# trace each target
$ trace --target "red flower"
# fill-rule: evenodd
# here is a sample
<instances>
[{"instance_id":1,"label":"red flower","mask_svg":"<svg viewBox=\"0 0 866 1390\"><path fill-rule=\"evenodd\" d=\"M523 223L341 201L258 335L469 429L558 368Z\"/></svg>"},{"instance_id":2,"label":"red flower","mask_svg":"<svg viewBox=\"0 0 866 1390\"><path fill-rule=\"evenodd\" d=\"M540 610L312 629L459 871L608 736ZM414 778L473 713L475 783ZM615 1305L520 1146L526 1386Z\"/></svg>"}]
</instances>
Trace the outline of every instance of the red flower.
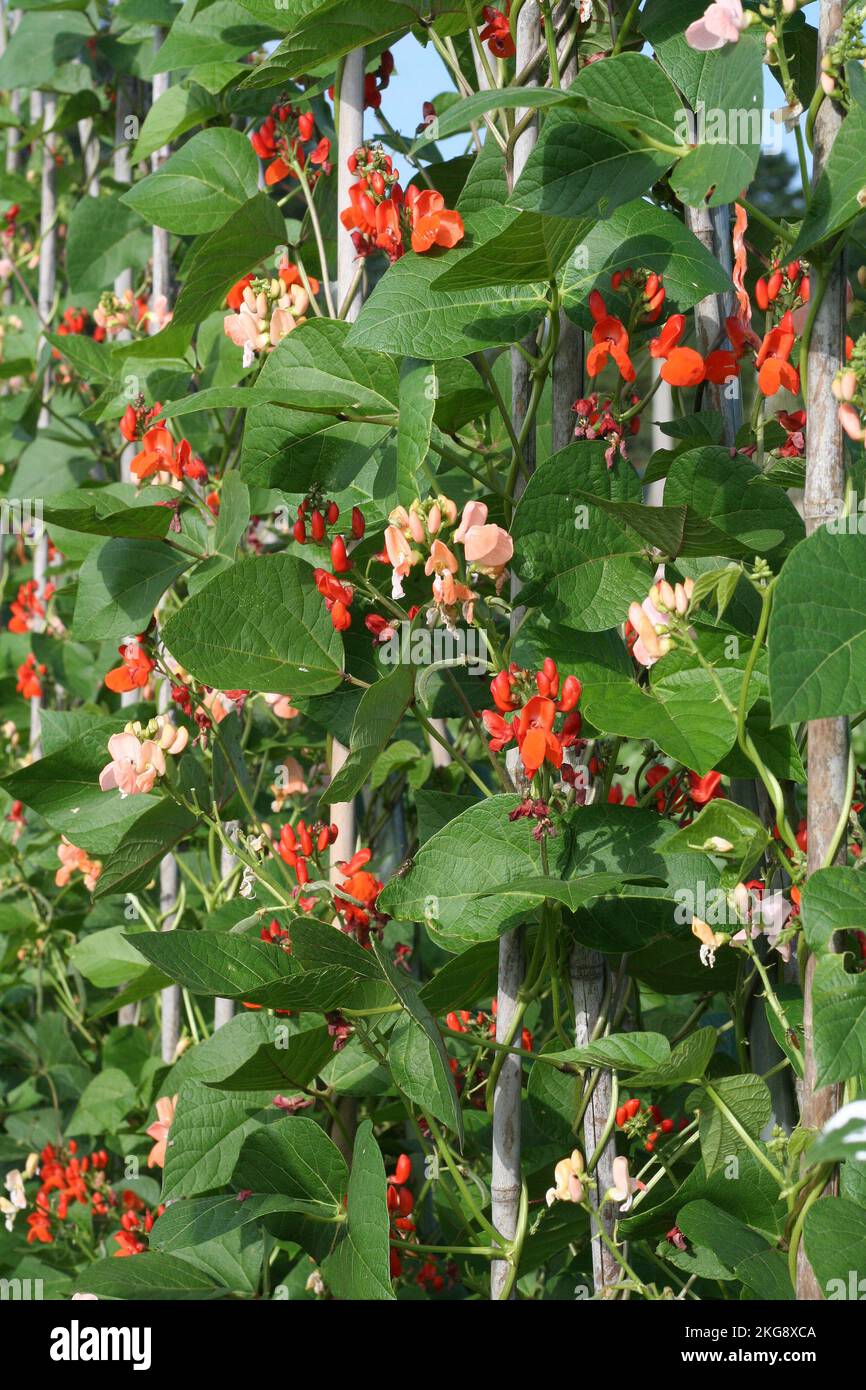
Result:
<instances>
[{"instance_id":1,"label":"red flower","mask_svg":"<svg viewBox=\"0 0 866 1390\"><path fill-rule=\"evenodd\" d=\"M556 713L556 703L548 697L534 696L524 707L519 715L517 737L521 757L527 777L532 778L546 760L558 768L562 762L562 746L552 731Z\"/></svg>"},{"instance_id":2,"label":"red flower","mask_svg":"<svg viewBox=\"0 0 866 1390\"><path fill-rule=\"evenodd\" d=\"M109 671L105 677L105 686L116 693L122 693L145 687L156 664L144 651L137 641L133 641L118 649L123 659L122 665Z\"/></svg>"},{"instance_id":3,"label":"red flower","mask_svg":"<svg viewBox=\"0 0 866 1390\"><path fill-rule=\"evenodd\" d=\"M756 366L759 372L757 385L764 396L772 396L783 386L793 393L798 393L800 385L799 373L790 363L789 358L795 342L795 336L792 317L789 310L782 318L777 326L767 332L756 357Z\"/></svg>"},{"instance_id":4,"label":"red flower","mask_svg":"<svg viewBox=\"0 0 866 1390\"><path fill-rule=\"evenodd\" d=\"M595 322L592 332L593 346L588 354L586 366L588 375L595 378L605 367L610 357L614 360L624 380L630 382L635 380L636 372L628 355L629 337L624 325L618 318L608 315L602 298L597 290L590 297L589 306Z\"/></svg>"},{"instance_id":5,"label":"red flower","mask_svg":"<svg viewBox=\"0 0 866 1390\"><path fill-rule=\"evenodd\" d=\"M703 357L695 348L676 346L668 355L660 371L661 378L672 385L679 387L692 387L701 383L705 378L706 369Z\"/></svg>"},{"instance_id":6,"label":"red flower","mask_svg":"<svg viewBox=\"0 0 866 1390\"><path fill-rule=\"evenodd\" d=\"M464 238L464 224L459 213L445 208L445 200L441 193L431 189L421 192L411 187L406 193L406 204L411 208L411 247L416 253L423 254L434 246L453 247Z\"/></svg>"},{"instance_id":7,"label":"red flower","mask_svg":"<svg viewBox=\"0 0 866 1390\"><path fill-rule=\"evenodd\" d=\"M492 6L485 6L482 14L486 23L479 36L482 42L486 42L491 55L497 58L506 59L513 57L516 51L515 45L511 36L508 16Z\"/></svg>"}]
</instances>

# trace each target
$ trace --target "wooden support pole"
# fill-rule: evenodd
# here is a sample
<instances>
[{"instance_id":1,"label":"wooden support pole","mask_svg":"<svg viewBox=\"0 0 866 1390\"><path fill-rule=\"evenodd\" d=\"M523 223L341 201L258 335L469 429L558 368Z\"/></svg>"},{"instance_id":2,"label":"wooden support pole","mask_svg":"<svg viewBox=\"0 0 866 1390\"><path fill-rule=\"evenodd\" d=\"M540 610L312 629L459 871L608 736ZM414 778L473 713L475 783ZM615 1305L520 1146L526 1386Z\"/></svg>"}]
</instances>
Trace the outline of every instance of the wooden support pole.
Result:
<instances>
[{"instance_id":1,"label":"wooden support pole","mask_svg":"<svg viewBox=\"0 0 866 1390\"><path fill-rule=\"evenodd\" d=\"M511 1241L516 1236L521 1194L521 1112L522 1064L519 1056L506 1055L497 1079L493 1099L491 1196L493 1225L504 1240ZM512 1041L525 971L522 927L503 934L499 944L496 1032L497 1042ZM511 348L512 422L519 435L531 398L532 378L529 365L518 348ZM535 0L526 0L518 17L516 37L516 62L518 70L536 50L541 36L539 7ZM537 120L531 121L514 144L511 166L506 170L510 188L515 184L537 140ZM510 1287L510 1297L516 1297L512 1268L507 1260L491 1261L491 1299L499 1301ZM535 468L536 440L534 425L523 442L523 455L528 474ZM528 480L526 475L518 479L515 491L518 496ZM511 618L512 630L516 630L520 613L515 609ZM512 580L512 599L520 592L516 580ZM526 112L515 111L515 122L521 119Z\"/></svg>"},{"instance_id":2,"label":"wooden support pole","mask_svg":"<svg viewBox=\"0 0 866 1390\"><path fill-rule=\"evenodd\" d=\"M806 473L804 508L807 536L839 514L846 498L843 435L830 385L844 358L846 279L842 256L827 267L824 293L813 324L807 362L806 412L807 416ZM808 776L807 809L809 874L819 869L830 852L847 799L849 730L847 718L812 720L808 726ZM801 1123L804 1128L820 1130L839 1106L840 1094L837 1086L817 1087L813 1032L813 989L815 956L808 956L804 976L804 1075ZM814 125L813 184L820 178L842 120L840 111L830 99L823 100ZM820 79L822 57L838 36L843 14L842 0L821 0L819 15L818 74ZM821 1300L822 1292L801 1243L798 1257L797 1300ZM845 863L847 839L843 836L834 861Z\"/></svg>"}]
</instances>

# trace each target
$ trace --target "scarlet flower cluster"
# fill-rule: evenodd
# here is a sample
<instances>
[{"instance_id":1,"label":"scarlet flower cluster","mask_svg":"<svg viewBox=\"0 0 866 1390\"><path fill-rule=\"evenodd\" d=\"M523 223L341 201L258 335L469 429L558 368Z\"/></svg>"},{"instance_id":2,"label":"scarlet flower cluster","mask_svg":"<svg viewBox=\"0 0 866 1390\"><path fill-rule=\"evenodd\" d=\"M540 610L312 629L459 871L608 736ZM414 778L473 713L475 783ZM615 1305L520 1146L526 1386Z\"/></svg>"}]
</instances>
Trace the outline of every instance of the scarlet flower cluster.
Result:
<instances>
[{"instance_id":1,"label":"scarlet flower cluster","mask_svg":"<svg viewBox=\"0 0 866 1390\"><path fill-rule=\"evenodd\" d=\"M190 443L185 438L176 444L168 429L161 423L148 428L142 439L142 449L131 462L130 469L140 483L150 477L159 482L161 475L178 479L185 477L198 482L204 481L208 475L201 459L193 455ZM126 424L131 427L131 419Z\"/></svg>"},{"instance_id":2,"label":"scarlet flower cluster","mask_svg":"<svg viewBox=\"0 0 866 1390\"><path fill-rule=\"evenodd\" d=\"M380 928L387 919L377 911L376 902L384 884L365 868L372 856L370 848L361 848L347 861L338 862L337 867L343 880L334 896L334 908L342 916L344 933L353 935L363 947L369 947L373 919ZM342 892L358 902L352 902L341 896Z\"/></svg>"},{"instance_id":3,"label":"scarlet flower cluster","mask_svg":"<svg viewBox=\"0 0 866 1390\"><path fill-rule=\"evenodd\" d=\"M99 342L105 340L106 332L104 328L96 323L87 309L68 307L64 311L55 331L60 336L88 336ZM60 357L58 349L53 349L53 356Z\"/></svg>"},{"instance_id":4,"label":"scarlet flower cluster","mask_svg":"<svg viewBox=\"0 0 866 1390\"><path fill-rule=\"evenodd\" d=\"M55 585L49 581L44 585L40 598L38 581L31 579L20 585L15 599L10 603L11 615L8 625L8 631L15 633L25 633L39 626L46 615L46 604L55 591Z\"/></svg>"},{"instance_id":5,"label":"scarlet flower cluster","mask_svg":"<svg viewBox=\"0 0 866 1390\"><path fill-rule=\"evenodd\" d=\"M353 586L342 582L333 574L319 568L313 570L314 581L319 593L325 599L326 608L330 615L333 627L338 631L346 631L351 625L351 607L354 596Z\"/></svg>"},{"instance_id":6,"label":"scarlet flower cluster","mask_svg":"<svg viewBox=\"0 0 866 1390\"><path fill-rule=\"evenodd\" d=\"M336 575L346 573L352 566L346 539L342 533L335 532L330 541L330 557L333 573L320 568L314 569L314 578L318 591L324 599L334 627L337 631L346 631L351 625L351 606L354 596L353 586L337 579ZM327 542L328 528L337 524L340 516L339 506L333 501L324 500L317 491L303 499L298 508L296 521L293 526L293 538L300 544L306 544L309 539L319 545ZM352 506L350 527L350 543L360 541L365 534L366 522L360 507Z\"/></svg>"},{"instance_id":7,"label":"scarlet flower cluster","mask_svg":"<svg viewBox=\"0 0 866 1390\"><path fill-rule=\"evenodd\" d=\"M686 329L686 321L684 315L676 314L667 320L659 336L650 342L651 357L664 359L659 373L664 381L679 387L694 387L706 380L722 386L730 379L740 374L736 352L726 349L713 350L705 359L697 349L681 345Z\"/></svg>"},{"instance_id":8,"label":"scarlet flower cluster","mask_svg":"<svg viewBox=\"0 0 866 1390\"><path fill-rule=\"evenodd\" d=\"M762 276L757 279L755 286L755 301L759 309L764 312L782 296L788 303L788 307L793 307L793 302L798 301L802 304L808 303L810 298L810 281L799 260L793 260L783 268L775 261L769 274L766 278Z\"/></svg>"},{"instance_id":9,"label":"scarlet flower cluster","mask_svg":"<svg viewBox=\"0 0 866 1390\"><path fill-rule=\"evenodd\" d=\"M587 397L581 398L571 407L577 418L574 433L574 438L587 440L604 439L608 445L605 456L608 467L612 467L618 454L624 458L628 457L624 436L626 431L635 437L640 431L640 416L634 415L626 422L617 422L611 411L612 402L609 397L602 403L599 393L593 392ZM631 404L636 405L640 398L636 393L631 394Z\"/></svg>"},{"instance_id":10,"label":"scarlet flower cluster","mask_svg":"<svg viewBox=\"0 0 866 1390\"><path fill-rule=\"evenodd\" d=\"M449 1031L465 1035L473 1024L473 1013L467 1009L458 1011L451 1011L446 1016L446 1027ZM494 998L491 1002L489 1013L478 1011L474 1017L474 1026L484 1031L489 1038L495 1039L496 1029L497 1000ZM526 1051L532 1051L534 1040L530 1029L523 1027L519 1046Z\"/></svg>"},{"instance_id":11,"label":"scarlet flower cluster","mask_svg":"<svg viewBox=\"0 0 866 1390\"><path fill-rule=\"evenodd\" d=\"M663 1117L658 1105L643 1106L639 1098L631 1098L618 1107L616 1114L616 1124L619 1129L623 1130L628 1138L636 1138L643 1141L643 1146L646 1152L653 1153L659 1138L671 1134L676 1128L674 1119ZM683 1129L688 1121L683 1117L679 1123L679 1128Z\"/></svg>"},{"instance_id":12,"label":"scarlet flower cluster","mask_svg":"<svg viewBox=\"0 0 866 1390\"><path fill-rule=\"evenodd\" d=\"M139 394L134 402L127 405L119 425L119 429L122 436L127 442L136 442L141 439L150 427L160 423L159 418L162 408L159 402L148 408L145 404L143 395Z\"/></svg>"},{"instance_id":13,"label":"scarlet flower cluster","mask_svg":"<svg viewBox=\"0 0 866 1390\"><path fill-rule=\"evenodd\" d=\"M302 817L295 826L288 822L281 827L280 837L276 847L278 855L294 870L299 888L303 887L310 879L309 862L325 852L336 840L338 831L337 825L329 825L319 822L308 826ZM304 899L312 906L315 899Z\"/></svg>"},{"instance_id":14,"label":"scarlet flower cluster","mask_svg":"<svg viewBox=\"0 0 866 1390\"><path fill-rule=\"evenodd\" d=\"M414 185L403 191L389 155L378 145L359 147L348 159L349 172L359 174L358 181L349 188L350 206L340 212L341 223L350 232L357 254L363 257L383 249L391 262L401 259L409 244L415 253L424 254L435 246L453 247L464 238L464 226L460 213L446 208L443 195L434 189L420 189Z\"/></svg>"},{"instance_id":15,"label":"scarlet flower cluster","mask_svg":"<svg viewBox=\"0 0 866 1390\"><path fill-rule=\"evenodd\" d=\"M533 674L512 663L506 671L500 671L491 683L491 693L498 710L484 710L482 716L492 751L500 751L516 739L526 775L531 780L546 761L558 769L562 764L563 750L573 744L580 734L581 720L577 707L581 693L581 683L575 675L566 676L561 689L558 669L554 659L547 657L540 670ZM558 734L553 731L558 712L568 715ZM509 723L498 711L514 715Z\"/></svg>"},{"instance_id":16,"label":"scarlet flower cluster","mask_svg":"<svg viewBox=\"0 0 866 1390\"><path fill-rule=\"evenodd\" d=\"M41 698L43 691L41 677L45 675L47 669L45 663L37 663L34 653L29 653L25 660L17 669L16 689L26 701L36 698Z\"/></svg>"},{"instance_id":17,"label":"scarlet flower cluster","mask_svg":"<svg viewBox=\"0 0 866 1390\"><path fill-rule=\"evenodd\" d=\"M316 168L309 180L318 176L318 172L330 173L330 140L322 136L311 151L306 148L315 139L316 131L314 116L310 111L299 112L289 103L277 103L250 139L254 151L267 165L265 172L265 184L270 187L288 177L297 178L308 162Z\"/></svg>"},{"instance_id":18,"label":"scarlet flower cluster","mask_svg":"<svg viewBox=\"0 0 866 1390\"><path fill-rule=\"evenodd\" d=\"M486 42L490 53L493 57L504 60L515 56L516 48L510 30L509 18L510 0L504 13L490 5L484 7L483 14L485 24L479 35L481 41Z\"/></svg>"}]
</instances>

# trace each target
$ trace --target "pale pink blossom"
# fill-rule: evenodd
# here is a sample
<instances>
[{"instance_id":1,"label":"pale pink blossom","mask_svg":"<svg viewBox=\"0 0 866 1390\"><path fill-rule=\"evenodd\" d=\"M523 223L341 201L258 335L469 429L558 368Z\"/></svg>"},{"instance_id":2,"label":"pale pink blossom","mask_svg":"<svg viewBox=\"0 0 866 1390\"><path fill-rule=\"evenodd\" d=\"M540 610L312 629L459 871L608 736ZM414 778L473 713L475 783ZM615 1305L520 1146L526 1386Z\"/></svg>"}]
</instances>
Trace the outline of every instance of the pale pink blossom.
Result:
<instances>
[{"instance_id":1,"label":"pale pink blossom","mask_svg":"<svg viewBox=\"0 0 866 1390\"><path fill-rule=\"evenodd\" d=\"M108 748L112 761L100 772L99 785L103 791L118 789L123 797L151 791L158 777L164 775L166 769L164 753L157 743L150 739L141 742L134 733L114 734L109 740Z\"/></svg>"},{"instance_id":2,"label":"pale pink blossom","mask_svg":"<svg viewBox=\"0 0 866 1390\"><path fill-rule=\"evenodd\" d=\"M300 711L292 705L290 696L274 693L266 693L264 697L272 712L278 718L289 720L298 717Z\"/></svg>"},{"instance_id":3,"label":"pale pink blossom","mask_svg":"<svg viewBox=\"0 0 866 1390\"><path fill-rule=\"evenodd\" d=\"M498 525L489 523L484 525L473 525L468 528L464 540L464 551L467 563L486 571L500 571L513 557L513 542L508 532Z\"/></svg>"},{"instance_id":4,"label":"pale pink blossom","mask_svg":"<svg viewBox=\"0 0 866 1390\"><path fill-rule=\"evenodd\" d=\"M174 1116L178 1098L177 1094L172 1097L161 1097L156 1101L157 1120L147 1128L146 1133L155 1141L154 1146L147 1157L147 1167L157 1166L163 1168L165 1163L168 1135Z\"/></svg>"},{"instance_id":5,"label":"pale pink blossom","mask_svg":"<svg viewBox=\"0 0 866 1390\"><path fill-rule=\"evenodd\" d=\"M55 873L55 885L62 888L69 882L74 872L81 872L88 891L93 892L102 868L101 861L91 860L85 851L74 845L63 835L57 853L62 865Z\"/></svg>"},{"instance_id":6,"label":"pale pink blossom","mask_svg":"<svg viewBox=\"0 0 866 1390\"><path fill-rule=\"evenodd\" d=\"M689 46L698 51L710 51L722 48L727 43L736 43L748 22L741 0L716 0L708 6L702 18L689 25L684 35Z\"/></svg>"},{"instance_id":7,"label":"pale pink blossom","mask_svg":"<svg viewBox=\"0 0 866 1390\"><path fill-rule=\"evenodd\" d=\"M408 540L397 525L391 524L385 530L385 547L388 559L392 567L392 598L402 597L404 592L402 581L409 573L414 559L413 552Z\"/></svg>"},{"instance_id":8,"label":"pale pink blossom","mask_svg":"<svg viewBox=\"0 0 866 1390\"><path fill-rule=\"evenodd\" d=\"M487 522L488 508L485 503L478 501L469 501L464 506L459 527L456 531L454 537L455 542L464 543L469 528L482 526Z\"/></svg>"}]
</instances>

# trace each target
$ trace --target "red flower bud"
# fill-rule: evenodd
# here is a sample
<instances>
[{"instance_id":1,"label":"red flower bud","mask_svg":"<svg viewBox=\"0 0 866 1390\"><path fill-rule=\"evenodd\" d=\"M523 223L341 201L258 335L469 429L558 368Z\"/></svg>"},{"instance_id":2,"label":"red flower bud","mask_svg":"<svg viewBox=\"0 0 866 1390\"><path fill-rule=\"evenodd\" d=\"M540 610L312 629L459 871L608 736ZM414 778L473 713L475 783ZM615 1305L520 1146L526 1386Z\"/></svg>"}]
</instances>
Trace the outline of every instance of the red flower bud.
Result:
<instances>
[{"instance_id":1,"label":"red flower bud","mask_svg":"<svg viewBox=\"0 0 866 1390\"><path fill-rule=\"evenodd\" d=\"M334 537L331 546L331 561L333 568L336 573L347 572L351 567L351 562L348 556L344 539L340 534Z\"/></svg>"}]
</instances>

